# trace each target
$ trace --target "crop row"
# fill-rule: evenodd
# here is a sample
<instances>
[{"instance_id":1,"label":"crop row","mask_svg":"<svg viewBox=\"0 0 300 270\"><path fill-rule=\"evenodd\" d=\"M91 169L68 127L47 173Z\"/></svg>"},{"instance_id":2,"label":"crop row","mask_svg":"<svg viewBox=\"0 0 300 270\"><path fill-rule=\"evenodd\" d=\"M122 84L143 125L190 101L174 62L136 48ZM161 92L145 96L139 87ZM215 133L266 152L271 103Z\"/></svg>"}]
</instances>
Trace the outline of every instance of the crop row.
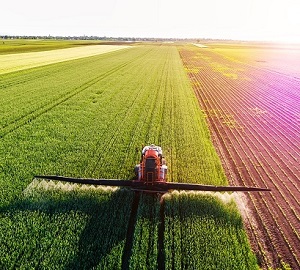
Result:
<instances>
[{"instance_id":1,"label":"crop row","mask_svg":"<svg viewBox=\"0 0 300 270\"><path fill-rule=\"evenodd\" d=\"M232 181L241 181L245 184L265 185L272 188L272 194L268 196L251 196L251 200L265 230L277 253L293 265L299 265L299 256L295 247L299 245L298 225L299 221L299 205L296 199L298 195L297 182L298 174L297 165L291 160L286 159L286 150L293 153L293 156L298 155L298 146L290 140L284 140L288 137L298 136L293 128L294 123L291 117L294 108L289 104L291 113L283 114L283 119L290 119L284 125L284 129L280 126L275 124L272 113L276 113L281 106L273 102L278 98L276 88L269 88L261 82L255 80L255 76L259 77L256 70L246 70L245 66L238 69L240 77L247 77L249 80L230 80L211 69L210 63L198 57L197 61L192 60L191 56L183 53L186 66L195 69L195 65L202 66L198 73L193 72L189 75L198 83L194 87L198 94L202 105L206 110L209 119L214 131L221 142L221 146L233 163L235 175ZM203 53L207 60L209 54L209 60L219 61L224 65L229 65L225 60L209 52ZM264 108L268 113L261 115L255 115L247 113L247 108ZM228 127L224 119L227 115L231 115L239 125ZM210 111L218 111L222 118L210 115ZM279 228L277 233L272 232L270 228L275 226ZM261 247L263 241L256 239ZM288 82L286 76L280 79ZM286 91L285 95L289 97L290 91ZM267 89L261 91L255 89ZM275 213L273 208L278 209ZM287 223L288 227L282 223ZM282 148L284 142L285 148Z\"/></svg>"}]
</instances>

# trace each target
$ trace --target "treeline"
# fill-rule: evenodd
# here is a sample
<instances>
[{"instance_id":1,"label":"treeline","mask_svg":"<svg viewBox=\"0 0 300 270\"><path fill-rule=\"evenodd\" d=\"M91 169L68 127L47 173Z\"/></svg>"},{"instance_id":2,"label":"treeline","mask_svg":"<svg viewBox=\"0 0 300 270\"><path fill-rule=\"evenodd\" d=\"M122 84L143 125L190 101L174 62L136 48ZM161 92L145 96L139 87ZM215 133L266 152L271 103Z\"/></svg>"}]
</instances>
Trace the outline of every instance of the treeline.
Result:
<instances>
[{"instance_id":1,"label":"treeline","mask_svg":"<svg viewBox=\"0 0 300 270\"><path fill-rule=\"evenodd\" d=\"M153 38L139 37L117 37L95 36L85 36L87 35L79 36L50 36L52 35L44 36L40 36L26 35L22 36L18 35L3 35L2 34L1 39L38 39L69 40L96 40L117 41L126 41L130 42L135 41L149 41L154 42L152 41L163 42L173 42L177 41L194 42L212 41L212 39L202 39L182 38L157 38L151 37Z\"/></svg>"}]
</instances>

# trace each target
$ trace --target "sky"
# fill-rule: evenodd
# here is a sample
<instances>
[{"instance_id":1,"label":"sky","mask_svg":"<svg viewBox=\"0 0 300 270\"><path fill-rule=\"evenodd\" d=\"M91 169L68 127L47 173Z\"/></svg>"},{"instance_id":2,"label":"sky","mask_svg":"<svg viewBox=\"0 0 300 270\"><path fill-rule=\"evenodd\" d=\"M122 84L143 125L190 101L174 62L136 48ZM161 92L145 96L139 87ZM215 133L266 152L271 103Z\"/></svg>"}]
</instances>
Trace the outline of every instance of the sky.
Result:
<instances>
[{"instance_id":1,"label":"sky","mask_svg":"<svg viewBox=\"0 0 300 270\"><path fill-rule=\"evenodd\" d=\"M180 38L205 38L272 41L288 42L300 42L300 0L178 0L105 0L10 0L1 2L0 11L0 35L41 35L64 36L82 36L133 37Z\"/></svg>"}]
</instances>

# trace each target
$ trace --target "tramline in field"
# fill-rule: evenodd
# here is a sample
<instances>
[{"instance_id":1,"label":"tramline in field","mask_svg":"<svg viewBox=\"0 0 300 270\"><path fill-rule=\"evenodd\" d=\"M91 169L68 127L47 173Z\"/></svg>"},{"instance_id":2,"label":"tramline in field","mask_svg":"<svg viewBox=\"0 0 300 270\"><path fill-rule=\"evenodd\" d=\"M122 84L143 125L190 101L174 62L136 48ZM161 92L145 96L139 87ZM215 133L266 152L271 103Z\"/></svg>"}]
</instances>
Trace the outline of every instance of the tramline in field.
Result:
<instances>
[{"instance_id":1,"label":"tramline in field","mask_svg":"<svg viewBox=\"0 0 300 270\"><path fill-rule=\"evenodd\" d=\"M209 191L239 191L243 192L254 191L271 191L267 188L235 186L216 186L210 185L192 184L172 182L167 182L167 168L165 160L162 155L162 148L153 144L143 147L142 151L140 164L136 165L135 168L136 179L132 180L110 179L74 178L61 176L49 175L42 176L40 175L35 176L35 178L50 180L55 180L74 183L95 185L114 186L125 187L130 188L135 191L142 191L148 193L165 193L171 190L186 190Z\"/></svg>"}]
</instances>

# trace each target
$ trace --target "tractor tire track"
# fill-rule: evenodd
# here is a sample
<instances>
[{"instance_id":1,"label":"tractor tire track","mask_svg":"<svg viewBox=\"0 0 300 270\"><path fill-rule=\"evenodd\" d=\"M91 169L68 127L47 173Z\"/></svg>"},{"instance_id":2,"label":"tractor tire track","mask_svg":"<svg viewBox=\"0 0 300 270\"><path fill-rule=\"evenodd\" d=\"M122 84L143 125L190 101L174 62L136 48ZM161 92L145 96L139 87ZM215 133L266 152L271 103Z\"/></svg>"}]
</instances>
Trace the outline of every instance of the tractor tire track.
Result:
<instances>
[{"instance_id":1,"label":"tractor tire track","mask_svg":"<svg viewBox=\"0 0 300 270\"><path fill-rule=\"evenodd\" d=\"M137 219L137 215L141 194L141 192L137 191L135 191L134 199L133 199L130 216L127 229L126 238L124 248L122 256L122 262L121 269L123 270L127 270L129 269L131 254L132 256L132 252L134 237L135 227Z\"/></svg>"},{"instance_id":2,"label":"tractor tire track","mask_svg":"<svg viewBox=\"0 0 300 270\"><path fill-rule=\"evenodd\" d=\"M158 251L157 264L158 270L165 270L165 250L164 243L165 223L165 201L162 195L158 195L160 199L160 209L159 216L158 235Z\"/></svg>"},{"instance_id":3,"label":"tractor tire track","mask_svg":"<svg viewBox=\"0 0 300 270\"><path fill-rule=\"evenodd\" d=\"M67 93L62 96L61 97L41 106L35 110L19 118L15 119L15 121L3 126L0 132L0 138L4 137L10 133L28 124L40 116L44 114L63 103L75 96L86 90L97 83L105 78L110 76L121 69L127 66L130 62L126 62L113 68L107 72L97 77L92 79Z\"/></svg>"}]
</instances>

